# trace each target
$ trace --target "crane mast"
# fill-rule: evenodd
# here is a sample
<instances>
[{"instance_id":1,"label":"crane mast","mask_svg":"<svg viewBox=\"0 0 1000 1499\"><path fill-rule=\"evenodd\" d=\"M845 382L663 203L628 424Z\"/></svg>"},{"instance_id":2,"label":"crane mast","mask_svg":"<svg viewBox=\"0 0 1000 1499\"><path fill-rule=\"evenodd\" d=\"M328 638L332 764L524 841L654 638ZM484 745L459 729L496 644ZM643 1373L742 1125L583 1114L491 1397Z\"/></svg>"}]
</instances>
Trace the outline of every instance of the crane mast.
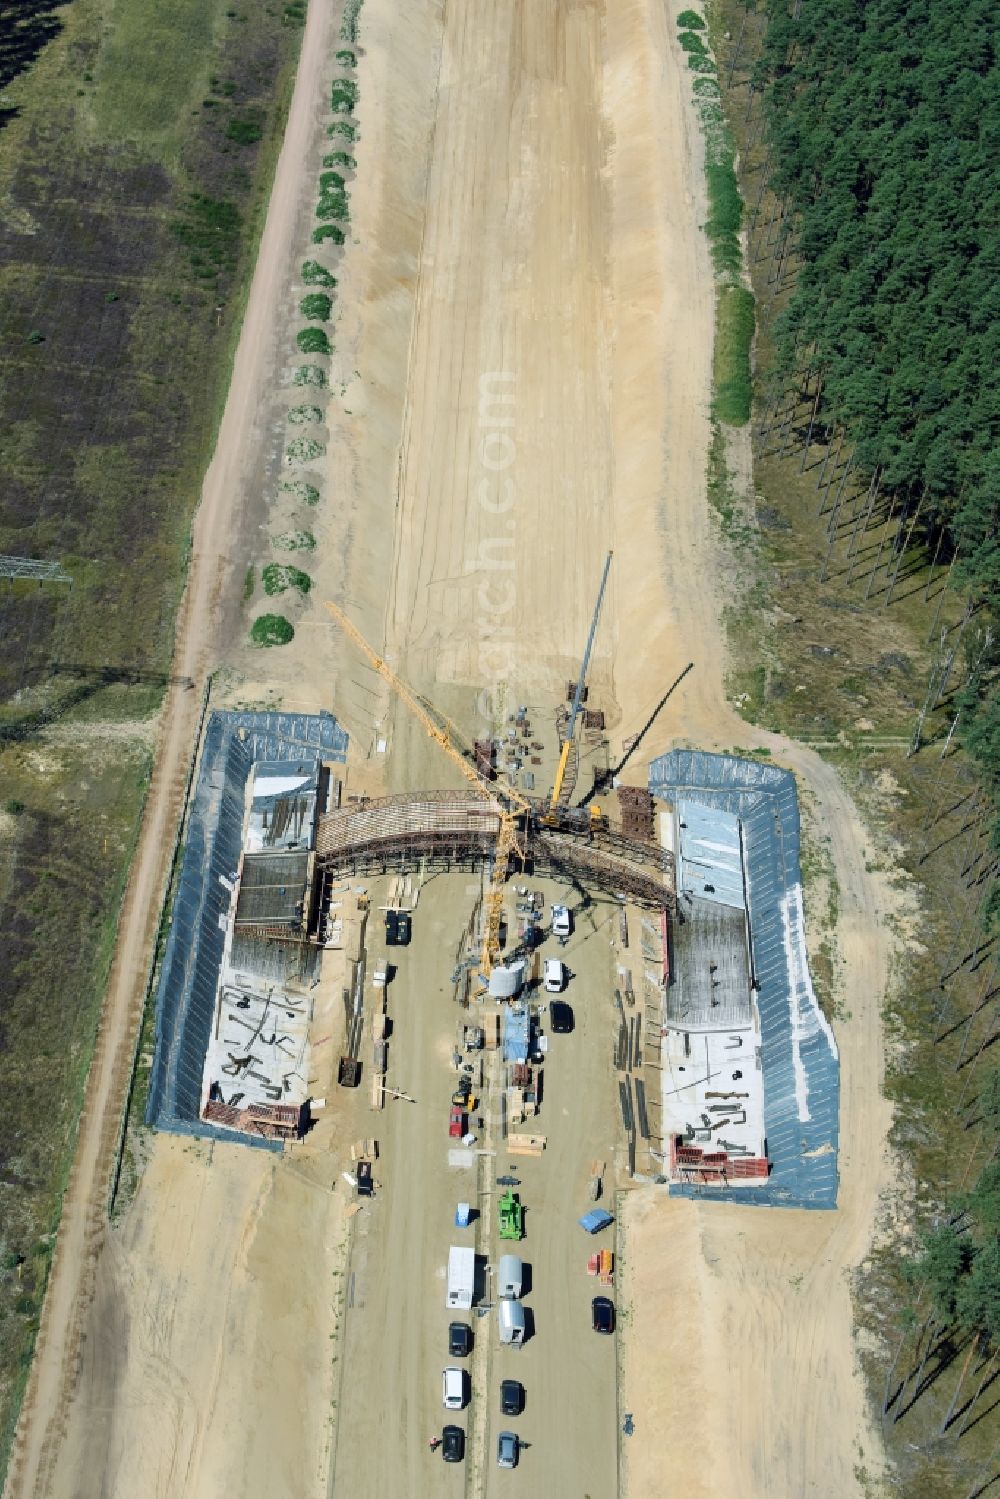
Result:
<instances>
[{"instance_id":1,"label":"crane mast","mask_svg":"<svg viewBox=\"0 0 1000 1499\"><path fill-rule=\"evenodd\" d=\"M564 782L570 752L574 739L575 726L581 704L586 678L613 553L609 550L605 562L596 603L586 644L579 677L577 682L566 732L563 742L548 816L552 817L556 814Z\"/></svg>"}]
</instances>

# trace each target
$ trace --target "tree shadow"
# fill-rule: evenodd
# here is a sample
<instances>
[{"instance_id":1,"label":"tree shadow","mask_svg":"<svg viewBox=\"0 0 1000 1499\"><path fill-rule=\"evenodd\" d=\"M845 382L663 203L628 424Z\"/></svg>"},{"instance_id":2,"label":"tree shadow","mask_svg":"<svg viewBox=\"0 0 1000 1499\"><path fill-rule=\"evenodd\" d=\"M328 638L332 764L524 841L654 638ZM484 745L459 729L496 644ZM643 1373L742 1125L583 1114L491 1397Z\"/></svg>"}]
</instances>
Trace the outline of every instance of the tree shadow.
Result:
<instances>
[{"instance_id":1,"label":"tree shadow","mask_svg":"<svg viewBox=\"0 0 1000 1499\"><path fill-rule=\"evenodd\" d=\"M50 676L71 675L82 679L55 703L27 712L19 718L0 723L0 745L27 741L106 688L113 685L166 687L174 684L191 690L195 684L191 678L127 667L96 667L55 662L49 669Z\"/></svg>"},{"instance_id":2,"label":"tree shadow","mask_svg":"<svg viewBox=\"0 0 1000 1499\"><path fill-rule=\"evenodd\" d=\"M906 1403L896 1413L893 1419L895 1423L901 1420L916 1404L923 1395L955 1361L958 1356L967 1346L974 1333L956 1341L949 1329L941 1335L938 1341L921 1362L903 1382L902 1389L929 1359L936 1360L932 1368L920 1380Z\"/></svg>"},{"instance_id":3,"label":"tree shadow","mask_svg":"<svg viewBox=\"0 0 1000 1499\"><path fill-rule=\"evenodd\" d=\"M963 1428L962 1435L970 1431L1000 1406L1000 1398L998 1398ZM984 1493L989 1485L975 1491L976 1494ZM990 1484L995 1483L1000 1476L999 1474L990 1479Z\"/></svg>"},{"instance_id":4,"label":"tree shadow","mask_svg":"<svg viewBox=\"0 0 1000 1499\"><path fill-rule=\"evenodd\" d=\"M0 28L0 93L31 67L47 44L62 31L64 23L62 17L51 13L60 10L65 0L14 0L6 9ZM0 111L0 131L19 115L20 109L5 105Z\"/></svg>"},{"instance_id":5,"label":"tree shadow","mask_svg":"<svg viewBox=\"0 0 1000 1499\"><path fill-rule=\"evenodd\" d=\"M1000 1368L997 1368L981 1388L975 1389L973 1393L958 1409L953 1415L949 1423L949 1427L954 1425L985 1393L991 1389L996 1381L1000 1376ZM960 1436L976 1422L971 1422L968 1427L963 1427L958 1434ZM982 1418L978 1416L974 1419L978 1422ZM993 1409L998 1401L988 1409Z\"/></svg>"}]
</instances>

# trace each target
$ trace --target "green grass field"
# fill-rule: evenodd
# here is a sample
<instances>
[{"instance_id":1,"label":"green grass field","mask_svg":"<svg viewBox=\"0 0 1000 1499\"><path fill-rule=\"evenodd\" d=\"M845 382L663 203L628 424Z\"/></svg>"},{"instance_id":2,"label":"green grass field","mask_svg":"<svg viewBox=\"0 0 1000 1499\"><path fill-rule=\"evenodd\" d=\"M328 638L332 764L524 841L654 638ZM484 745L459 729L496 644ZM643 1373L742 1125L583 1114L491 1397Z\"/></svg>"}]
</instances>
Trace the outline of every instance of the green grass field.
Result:
<instances>
[{"instance_id":1,"label":"green grass field","mask_svg":"<svg viewBox=\"0 0 1000 1499\"><path fill-rule=\"evenodd\" d=\"M135 142L167 165L178 168L191 135L192 117L202 109L202 100L211 94L210 82L219 44L225 34L227 19L223 5L197 0L115 0L109 9L109 30L93 72L94 88L89 102L98 136L108 142Z\"/></svg>"},{"instance_id":2,"label":"green grass field","mask_svg":"<svg viewBox=\"0 0 1000 1499\"><path fill-rule=\"evenodd\" d=\"M750 419L752 393L751 363L750 356L755 327L755 304L752 292L741 286L721 285L717 293L713 380L714 388L713 410L719 420L733 426L744 426Z\"/></svg>"},{"instance_id":3,"label":"green grass field","mask_svg":"<svg viewBox=\"0 0 1000 1499\"><path fill-rule=\"evenodd\" d=\"M0 596L0 785L0 964L5 976L0 1032L0 1478L4 1470L30 1357L112 949L120 897L135 841L150 767L152 717L161 701L188 552L191 519L223 406L250 273L287 110L301 26L281 10L213 0L73 0L4 93L9 113L0 117L0 405L0 551L58 558L74 577L72 588L5 587Z\"/></svg>"}]
</instances>

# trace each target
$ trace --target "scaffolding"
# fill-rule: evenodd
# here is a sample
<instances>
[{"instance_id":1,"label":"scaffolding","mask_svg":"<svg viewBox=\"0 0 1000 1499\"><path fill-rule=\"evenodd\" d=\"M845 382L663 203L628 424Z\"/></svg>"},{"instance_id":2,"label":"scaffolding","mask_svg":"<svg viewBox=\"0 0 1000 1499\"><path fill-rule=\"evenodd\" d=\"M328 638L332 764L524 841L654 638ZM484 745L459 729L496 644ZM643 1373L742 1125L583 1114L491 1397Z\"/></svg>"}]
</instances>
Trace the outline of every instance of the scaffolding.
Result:
<instances>
[{"instance_id":1,"label":"scaffolding","mask_svg":"<svg viewBox=\"0 0 1000 1499\"><path fill-rule=\"evenodd\" d=\"M475 867L498 858L511 858L523 868L530 867L596 885L609 893L625 895L644 906L671 910L675 903L674 861L672 852L614 829L605 817L598 820L577 809L559 810L557 825L540 803L535 817L516 822L513 849L500 848L501 808L487 799L461 791L431 791L380 798L325 814L319 819L316 844L317 865L323 885L337 875L382 872L411 867L418 859L435 868Z\"/></svg>"},{"instance_id":2,"label":"scaffolding","mask_svg":"<svg viewBox=\"0 0 1000 1499\"><path fill-rule=\"evenodd\" d=\"M499 805L483 797L462 791L432 791L381 798L329 812L319 819L316 842L317 860L330 871L343 862L350 866L369 852L394 863L397 852L413 857L472 852L482 855L493 851L499 835L501 816Z\"/></svg>"}]
</instances>

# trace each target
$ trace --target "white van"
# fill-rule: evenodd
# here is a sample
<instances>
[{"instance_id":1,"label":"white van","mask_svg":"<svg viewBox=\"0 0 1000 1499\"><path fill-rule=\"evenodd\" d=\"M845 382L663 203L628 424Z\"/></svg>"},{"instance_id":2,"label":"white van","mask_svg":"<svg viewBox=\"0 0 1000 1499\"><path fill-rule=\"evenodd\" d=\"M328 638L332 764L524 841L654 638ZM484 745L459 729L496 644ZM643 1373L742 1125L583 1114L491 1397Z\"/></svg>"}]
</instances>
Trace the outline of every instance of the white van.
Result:
<instances>
[{"instance_id":1,"label":"white van","mask_svg":"<svg viewBox=\"0 0 1000 1499\"><path fill-rule=\"evenodd\" d=\"M562 904L553 904L551 908L552 926L553 934L561 938L566 938L570 936L572 931L572 917L568 907Z\"/></svg>"},{"instance_id":2,"label":"white van","mask_svg":"<svg viewBox=\"0 0 1000 1499\"><path fill-rule=\"evenodd\" d=\"M465 1383L463 1371L459 1368L451 1367L443 1370L443 1406L449 1410L462 1410L465 1403Z\"/></svg>"},{"instance_id":3,"label":"white van","mask_svg":"<svg viewBox=\"0 0 1000 1499\"><path fill-rule=\"evenodd\" d=\"M561 993L565 985L566 977L565 965L558 959L545 959L543 972L544 991L551 993Z\"/></svg>"},{"instance_id":4,"label":"white van","mask_svg":"<svg viewBox=\"0 0 1000 1499\"><path fill-rule=\"evenodd\" d=\"M453 1246L449 1250L446 1305L449 1309L468 1310L472 1308L475 1286L475 1251L473 1246Z\"/></svg>"},{"instance_id":5,"label":"white van","mask_svg":"<svg viewBox=\"0 0 1000 1499\"><path fill-rule=\"evenodd\" d=\"M500 1344L518 1347L523 1343L525 1335L525 1314L523 1305L517 1300L501 1300L497 1306Z\"/></svg>"},{"instance_id":6,"label":"white van","mask_svg":"<svg viewBox=\"0 0 1000 1499\"><path fill-rule=\"evenodd\" d=\"M503 1300L520 1298L522 1291L524 1275L522 1262L519 1257L511 1254L506 1254L500 1257L497 1270L497 1295Z\"/></svg>"}]
</instances>

